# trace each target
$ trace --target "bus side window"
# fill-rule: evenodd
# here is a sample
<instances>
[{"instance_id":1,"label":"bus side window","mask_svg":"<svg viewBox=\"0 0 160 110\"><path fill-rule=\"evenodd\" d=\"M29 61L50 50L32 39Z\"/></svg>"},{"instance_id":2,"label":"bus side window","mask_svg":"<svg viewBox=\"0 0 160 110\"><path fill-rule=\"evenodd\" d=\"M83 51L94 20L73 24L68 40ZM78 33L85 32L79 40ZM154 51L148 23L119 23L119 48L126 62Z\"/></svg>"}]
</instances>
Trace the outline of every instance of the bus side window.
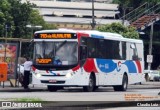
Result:
<instances>
[{"instance_id":1,"label":"bus side window","mask_svg":"<svg viewBox=\"0 0 160 110\"><path fill-rule=\"evenodd\" d=\"M83 60L87 58L87 47L82 45L81 47L80 45L80 59Z\"/></svg>"},{"instance_id":2,"label":"bus side window","mask_svg":"<svg viewBox=\"0 0 160 110\"><path fill-rule=\"evenodd\" d=\"M138 57L138 60L141 61L143 60L143 50L142 52L143 48L143 44L136 44Z\"/></svg>"},{"instance_id":3,"label":"bus side window","mask_svg":"<svg viewBox=\"0 0 160 110\"><path fill-rule=\"evenodd\" d=\"M96 40L95 38L91 38L87 40L88 52L88 57L90 58L94 58L98 57L97 52L97 48L96 43L97 45Z\"/></svg>"},{"instance_id":4,"label":"bus side window","mask_svg":"<svg viewBox=\"0 0 160 110\"><path fill-rule=\"evenodd\" d=\"M97 44L98 52L97 51L98 56L97 54L98 58L100 58L105 59L106 57L106 51L105 40L103 39L99 39Z\"/></svg>"},{"instance_id":5,"label":"bus side window","mask_svg":"<svg viewBox=\"0 0 160 110\"><path fill-rule=\"evenodd\" d=\"M133 42L130 46L130 47L133 51L132 60L139 60L137 50L135 43L133 45Z\"/></svg>"},{"instance_id":6,"label":"bus side window","mask_svg":"<svg viewBox=\"0 0 160 110\"><path fill-rule=\"evenodd\" d=\"M125 60L126 60L126 42L122 42L122 59Z\"/></svg>"},{"instance_id":7,"label":"bus side window","mask_svg":"<svg viewBox=\"0 0 160 110\"><path fill-rule=\"evenodd\" d=\"M117 41L113 41L111 40L107 43L109 43L108 49L110 54L109 59L122 59L120 53L120 48L119 43L121 42Z\"/></svg>"},{"instance_id":8,"label":"bus side window","mask_svg":"<svg viewBox=\"0 0 160 110\"><path fill-rule=\"evenodd\" d=\"M81 45L87 45L87 37L81 37Z\"/></svg>"}]
</instances>

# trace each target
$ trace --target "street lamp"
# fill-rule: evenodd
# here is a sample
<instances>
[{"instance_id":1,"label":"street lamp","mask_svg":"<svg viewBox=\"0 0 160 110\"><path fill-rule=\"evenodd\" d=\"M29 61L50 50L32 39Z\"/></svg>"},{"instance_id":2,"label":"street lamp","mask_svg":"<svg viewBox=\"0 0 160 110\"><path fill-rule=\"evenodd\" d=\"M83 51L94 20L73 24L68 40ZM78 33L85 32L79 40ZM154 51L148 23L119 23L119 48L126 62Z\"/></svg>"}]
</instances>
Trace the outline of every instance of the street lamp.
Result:
<instances>
[{"instance_id":1,"label":"street lamp","mask_svg":"<svg viewBox=\"0 0 160 110\"><path fill-rule=\"evenodd\" d=\"M36 26L30 25L26 25L27 28L34 28L41 29L42 27L43 26L37 25Z\"/></svg>"},{"instance_id":2,"label":"street lamp","mask_svg":"<svg viewBox=\"0 0 160 110\"><path fill-rule=\"evenodd\" d=\"M26 27L31 29L31 40L32 38L33 30L36 29L41 29L43 27L40 25L26 25Z\"/></svg>"},{"instance_id":3,"label":"street lamp","mask_svg":"<svg viewBox=\"0 0 160 110\"><path fill-rule=\"evenodd\" d=\"M149 63L148 61L148 70L152 69L151 68L152 59L153 59L152 52L152 48L153 34L153 30L154 26L153 28L154 24L154 21L151 25L150 36L149 49L149 56L151 60Z\"/></svg>"},{"instance_id":4,"label":"street lamp","mask_svg":"<svg viewBox=\"0 0 160 110\"><path fill-rule=\"evenodd\" d=\"M40 25L26 25L27 28L31 28L31 37L32 39L33 29L41 29L43 27Z\"/></svg>"}]
</instances>

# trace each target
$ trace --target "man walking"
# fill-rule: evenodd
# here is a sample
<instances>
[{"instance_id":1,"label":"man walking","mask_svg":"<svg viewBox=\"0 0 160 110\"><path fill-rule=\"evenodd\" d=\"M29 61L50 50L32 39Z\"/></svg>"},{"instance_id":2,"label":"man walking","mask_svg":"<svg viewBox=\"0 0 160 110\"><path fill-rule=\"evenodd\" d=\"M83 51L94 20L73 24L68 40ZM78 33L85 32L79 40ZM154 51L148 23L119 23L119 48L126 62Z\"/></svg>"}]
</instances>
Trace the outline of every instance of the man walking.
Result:
<instances>
[{"instance_id":1,"label":"man walking","mask_svg":"<svg viewBox=\"0 0 160 110\"><path fill-rule=\"evenodd\" d=\"M24 65L24 74L23 83L24 89L30 89L28 87L29 83L29 79L31 67L32 65L32 61L29 61L31 60L27 57L25 62Z\"/></svg>"}]
</instances>

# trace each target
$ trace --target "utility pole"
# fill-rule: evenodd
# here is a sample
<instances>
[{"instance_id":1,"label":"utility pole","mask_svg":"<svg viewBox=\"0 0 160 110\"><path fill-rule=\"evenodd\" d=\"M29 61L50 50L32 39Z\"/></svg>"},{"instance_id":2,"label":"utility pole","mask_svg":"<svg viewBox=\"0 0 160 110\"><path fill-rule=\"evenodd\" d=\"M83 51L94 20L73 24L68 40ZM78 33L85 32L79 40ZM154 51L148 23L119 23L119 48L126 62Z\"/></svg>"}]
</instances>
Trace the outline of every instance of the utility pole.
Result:
<instances>
[{"instance_id":1,"label":"utility pole","mask_svg":"<svg viewBox=\"0 0 160 110\"><path fill-rule=\"evenodd\" d=\"M126 11L126 7L123 7L123 13L122 24L125 25L125 21Z\"/></svg>"},{"instance_id":2,"label":"utility pole","mask_svg":"<svg viewBox=\"0 0 160 110\"><path fill-rule=\"evenodd\" d=\"M6 62L6 55L7 57L6 53L7 41L8 32L7 34L8 28L8 27L9 26L5 25L5 45L4 43L5 49L4 58L4 62Z\"/></svg>"},{"instance_id":3,"label":"utility pole","mask_svg":"<svg viewBox=\"0 0 160 110\"><path fill-rule=\"evenodd\" d=\"M94 9L94 0L92 0L92 21L91 26L93 31L95 28L96 23L95 22Z\"/></svg>"},{"instance_id":4,"label":"utility pole","mask_svg":"<svg viewBox=\"0 0 160 110\"><path fill-rule=\"evenodd\" d=\"M152 47L153 35L153 31L154 25L153 21L151 25L150 36L149 49L149 55L152 55ZM148 70L152 69L151 68L151 63L153 62L148 62ZM153 58L152 56L151 58Z\"/></svg>"}]
</instances>

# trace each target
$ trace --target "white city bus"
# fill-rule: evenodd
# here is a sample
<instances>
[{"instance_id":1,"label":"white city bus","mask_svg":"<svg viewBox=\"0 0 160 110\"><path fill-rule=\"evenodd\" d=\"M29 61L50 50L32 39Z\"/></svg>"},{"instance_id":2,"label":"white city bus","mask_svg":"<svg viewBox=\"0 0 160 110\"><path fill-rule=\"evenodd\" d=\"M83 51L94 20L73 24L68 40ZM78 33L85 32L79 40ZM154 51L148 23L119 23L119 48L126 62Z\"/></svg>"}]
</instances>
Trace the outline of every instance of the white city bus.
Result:
<instances>
[{"instance_id":1,"label":"white city bus","mask_svg":"<svg viewBox=\"0 0 160 110\"><path fill-rule=\"evenodd\" d=\"M138 82L142 82L144 80L143 73L144 60L143 57L143 44L142 40L138 40L125 38L118 34L111 33L107 32L102 32L89 30L83 31L64 29L58 29L56 30L44 30L35 32L33 41L34 43L34 51L32 73L32 83L41 85L43 84L47 85L49 91L56 91L65 87L83 87L83 91L92 91L96 90L100 86L113 86L115 91L126 91L128 84L133 84Z\"/></svg>"}]
</instances>

